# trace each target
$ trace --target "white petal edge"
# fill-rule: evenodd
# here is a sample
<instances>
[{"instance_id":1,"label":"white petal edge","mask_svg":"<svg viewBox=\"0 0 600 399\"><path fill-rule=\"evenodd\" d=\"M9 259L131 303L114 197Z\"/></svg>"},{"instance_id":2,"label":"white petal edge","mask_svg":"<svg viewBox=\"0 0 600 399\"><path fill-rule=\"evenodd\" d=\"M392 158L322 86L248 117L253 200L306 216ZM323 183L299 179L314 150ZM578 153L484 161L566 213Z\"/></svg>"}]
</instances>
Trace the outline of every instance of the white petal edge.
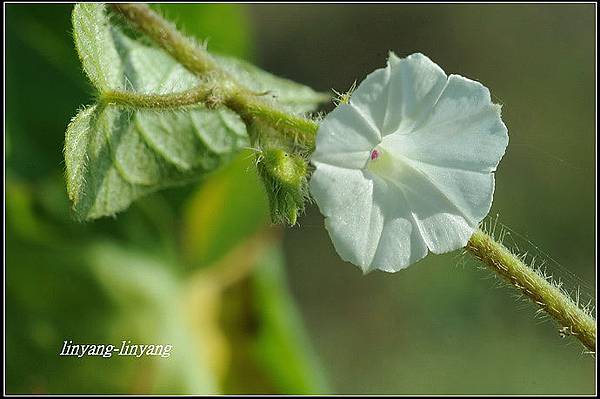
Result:
<instances>
[{"instance_id":1,"label":"white petal edge","mask_svg":"<svg viewBox=\"0 0 600 399\"><path fill-rule=\"evenodd\" d=\"M408 133L419 123L421 119L427 116L447 83L448 77L441 68L422 53L416 53L400 60L394 53L390 53L387 68L379 69L369 75L358 87L351 97L350 103L364 111L378 128L383 136L397 132Z\"/></svg>"},{"instance_id":2,"label":"white petal edge","mask_svg":"<svg viewBox=\"0 0 600 399\"><path fill-rule=\"evenodd\" d=\"M416 130L406 135L394 135L394 143L390 142L402 156L421 162L448 168L485 172L495 171L508 145L508 131L501 118L501 107L491 102L489 90L478 82L456 75L451 75L445 88L428 116Z\"/></svg>"},{"instance_id":3,"label":"white petal edge","mask_svg":"<svg viewBox=\"0 0 600 399\"><path fill-rule=\"evenodd\" d=\"M319 164L311 180L311 192L325 218L325 225L336 250L342 259L360 267L365 274L377 268L390 273L407 267L426 256L428 246L419 231L406 200L397 188L374 176L359 170L351 170L325 164Z\"/></svg>"},{"instance_id":4,"label":"white petal edge","mask_svg":"<svg viewBox=\"0 0 600 399\"><path fill-rule=\"evenodd\" d=\"M341 168L333 165L319 164L314 172L310 182L310 190L320 209L325 218L325 224L338 254L344 259L360 267L364 271L368 270L374 251L372 237L375 236L379 237L383 228L383 215L373 207L373 181L366 178L362 170Z\"/></svg>"}]
</instances>

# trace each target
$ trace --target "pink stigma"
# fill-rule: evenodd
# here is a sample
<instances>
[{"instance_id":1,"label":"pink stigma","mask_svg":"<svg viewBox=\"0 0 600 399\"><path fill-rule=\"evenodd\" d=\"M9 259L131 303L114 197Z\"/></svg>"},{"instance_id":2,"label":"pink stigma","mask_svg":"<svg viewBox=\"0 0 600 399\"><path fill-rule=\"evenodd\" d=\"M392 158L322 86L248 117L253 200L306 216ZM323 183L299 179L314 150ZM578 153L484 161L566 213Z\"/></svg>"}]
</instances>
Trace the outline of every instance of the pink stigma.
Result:
<instances>
[{"instance_id":1,"label":"pink stigma","mask_svg":"<svg viewBox=\"0 0 600 399\"><path fill-rule=\"evenodd\" d=\"M375 160L379 157L379 153L376 149L372 151L370 157L371 160Z\"/></svg>"}]
</instances>

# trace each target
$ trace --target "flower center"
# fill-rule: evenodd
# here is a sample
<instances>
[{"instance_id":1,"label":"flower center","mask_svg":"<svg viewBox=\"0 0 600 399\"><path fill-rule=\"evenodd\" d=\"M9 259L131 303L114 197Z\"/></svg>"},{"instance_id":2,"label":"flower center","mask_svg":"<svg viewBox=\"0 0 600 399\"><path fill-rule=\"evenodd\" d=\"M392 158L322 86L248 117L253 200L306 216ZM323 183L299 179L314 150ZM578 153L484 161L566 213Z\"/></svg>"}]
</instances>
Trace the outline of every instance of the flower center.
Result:
<instances>
[{"instance_id":1,"label":"flower center","mask_svg":"<svg viewBox=\"0 0 600 399\"><path fill-rule=\"evenodd\" d=\"M400 182L402 178L401 176L404 169L403 164L398 158L388 151L381 144L371 151L369 159L366 166L367 170L383 179L396 183Z\"/></svg>"}]
</instances>

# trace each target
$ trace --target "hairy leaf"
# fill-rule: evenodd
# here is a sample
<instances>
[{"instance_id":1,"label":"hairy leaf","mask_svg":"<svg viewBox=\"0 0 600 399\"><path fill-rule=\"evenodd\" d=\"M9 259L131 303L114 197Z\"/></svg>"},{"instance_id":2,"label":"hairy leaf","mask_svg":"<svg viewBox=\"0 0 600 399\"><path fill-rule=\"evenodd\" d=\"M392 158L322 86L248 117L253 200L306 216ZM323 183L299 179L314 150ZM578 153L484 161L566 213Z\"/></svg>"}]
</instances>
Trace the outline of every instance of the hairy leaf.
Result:
<instances>
[{"instance_id":1,"label":"hairy leaf","mask_svg":"<svg viewBox=\"0 0 600 399\"><path fill-rule=\"evenodd\" d=\"M256 92L265 92L269 95L284 109L289 112L298 113L313 111L318 104L328 100L328 96L324 94L316 92L311 88L286 79L279 78L251 64L241 60L230 57L215 56L223 69L233 76L237 78L239 83Z\"/></svg>"},{"instance_id":2,"label":"hairy leaf","mask_svg":"<svg viewBox=\"0 0 600 399\"><path fill-rule=\"evenodd\" d=\"M74 41L84 69L87 75L91 81L98 90L115 89L121 88L120 69L119 71L120 62L119 57L111 37L111 31L108 25L108 20L105 16L104 11L104 6L100 4L76 4L72 16Z\"/></svg>"},{"instance_id":3,"label":"hairy leaf","mask_svg":"<svg viewBox=\"0 0 600 399\"><path fill-rule=\"evenodd\" d=\"M74 211L79 219L91 219L114 214L128 207L130 203L141 196L166 187L190 182L217 168L248 144L245 125L237 114L225 108L210 110L200 104L176 109L134 109L115 104L97 104L81 110L66 129L65 156L67 187ZM106 13L105 5L85 3L76 5L72 15L75 43L85 72L99 93L116 90L147 94L169 94L194 88L201 83L201 79L186 69L163 50L128 36ZM324 98L310 88L274 76L241 61L219 55L216 59L221 67L249 89L258 92L269 92L281 107L292 112L305 112L312 109Z\"/></svg>"}]
</instances>

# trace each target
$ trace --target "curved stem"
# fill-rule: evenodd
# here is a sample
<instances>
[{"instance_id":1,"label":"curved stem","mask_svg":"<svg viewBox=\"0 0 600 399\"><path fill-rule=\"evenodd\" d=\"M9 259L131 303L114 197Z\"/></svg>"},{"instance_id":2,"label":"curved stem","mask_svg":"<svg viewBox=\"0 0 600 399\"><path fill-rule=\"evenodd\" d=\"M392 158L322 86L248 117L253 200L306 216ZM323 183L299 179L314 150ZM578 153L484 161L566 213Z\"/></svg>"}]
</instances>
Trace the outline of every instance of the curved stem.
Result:
<instances>
[{"instance_id":1,"label":"curved stem","mask_svg":"<svg viewBox=\"0 0 600 399\"><path fill-rule=\"evenodd\" d=\"M532 300L556 320L561 326L560 333L566 335L575 335L590 351L595 352L596 338L596 321L592 316L582 309L561 289L549 281L537 271L529 267L503 245L481 230L477 230L468 242L466 249L492 270Z\"/></svg>"},{"instance_id":2,"label":"curved stem","mask_svg":"<svg viewBox=\"0 0 600 399\"><path fill-rule=\"evenodd\" d=\"M272 106L241 85L231 76L218 67L206 50L190 39L181 34L174 26L144 4L111 4L112 8L126 18L136 29L145 34L160 46L185 67L193 73L200 76L209 73L216 73L224 82L228 82L236 88L231 90L232 96L226 99L223 103L242 117L246 123L251 123L253 119L257 118L296 140L300 141L309 148L313 149L316 132L319 126L314 121L284 112Z\"/></svg>"},{"instance_id":3,"label":"curved stem","mask_svg":"<svg viewBox=\"0 0 600 399\"><path fill-rule=\"evenodd\" d=\"M189 70L198 74L204 74L217 69L216 63L212 60L207 52L188 38L180 33L174 26L144 4L111 4L110 6L116 11L126 17L133 26L139 31L145 34L163 48L174 58Z\"/></svg>"}]
</instances>

